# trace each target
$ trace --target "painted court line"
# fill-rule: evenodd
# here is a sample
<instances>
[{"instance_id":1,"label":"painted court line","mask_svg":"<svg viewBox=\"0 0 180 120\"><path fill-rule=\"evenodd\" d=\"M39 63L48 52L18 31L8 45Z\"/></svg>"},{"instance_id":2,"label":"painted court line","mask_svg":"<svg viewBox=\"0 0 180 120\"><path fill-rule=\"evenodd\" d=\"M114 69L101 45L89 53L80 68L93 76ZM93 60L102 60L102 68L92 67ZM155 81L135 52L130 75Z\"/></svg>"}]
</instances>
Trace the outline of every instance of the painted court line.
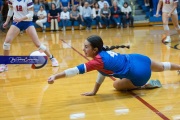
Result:
<instances>
[{"instance_id":1,"label":"painted court line","mask_svg":"<svg viewBox=\"0 0 180 120\"><path fill-rule=\"evenodd\" d=\"M129 93L142 103L151 110L164 120L171 120L169 118L164 115L164 114L159 111L154 107L147 102L142 98L135 93L131 91L129 91ZM90 60L86 57L73 47L68 44L67 42L62 39L60 40L65 43L81 56L87 60L89 61ZM115 78L111 77L112 80L115 80Z\"/></svg>"}]
</instances>

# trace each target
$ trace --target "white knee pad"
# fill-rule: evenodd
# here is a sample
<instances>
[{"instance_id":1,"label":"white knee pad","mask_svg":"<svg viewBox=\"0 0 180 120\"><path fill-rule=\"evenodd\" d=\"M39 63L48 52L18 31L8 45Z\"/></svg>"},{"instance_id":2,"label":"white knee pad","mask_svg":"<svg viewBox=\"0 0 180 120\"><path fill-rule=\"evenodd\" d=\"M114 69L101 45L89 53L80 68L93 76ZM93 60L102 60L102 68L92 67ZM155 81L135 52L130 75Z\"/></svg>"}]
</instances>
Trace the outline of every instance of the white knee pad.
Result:
<instances>
[{"instance_id":1,"label":"white knee pad","mask_svg":"<svg viewBox=\"0 0 180 120\"><path fill-rule=\"evenodd\" d=\"M166 70L170 70L171 68L171 63L169 62L162 62L164 68L164 72Z\"/></svg>"},{"instance_id":2,"label":"white knee pad","mask_svg":"<svg viewBox=\"0 0 180 120\"><path fill-rule=\"evenodd\" d=\"M39 48L39 50L46 51L46 49L47 49L45 45L41 44Z\"/></svg>"},{"instance_id":3,"label":"white knee pad","mask_svg":"<svg viewBox=\"0 0 180 120\"><path fill-rule=\"evenodd\" d=\"M167 25L163 25L164 29L165 30L169 30L169 26Z\"/></svg>"},{"instance_id":4,"label":"white knee pad","mask_svg":"<svg viewBox=\"0 0 180 120\"><path fill-rule=\"evenodd\" d=\"M179 25L175 27L175 30L180 30L180 26Z\"/></svg>"},{"instance_id":5,"label":"white knee pad","mask_svg":"<svg viewBox=\"0 0 180 120\"><path fill-rule=\"evenodd\" d=\"M4 42L3 46L3 50L10 50L10 45L12 44Z\"/></svg>"}]
</instances>

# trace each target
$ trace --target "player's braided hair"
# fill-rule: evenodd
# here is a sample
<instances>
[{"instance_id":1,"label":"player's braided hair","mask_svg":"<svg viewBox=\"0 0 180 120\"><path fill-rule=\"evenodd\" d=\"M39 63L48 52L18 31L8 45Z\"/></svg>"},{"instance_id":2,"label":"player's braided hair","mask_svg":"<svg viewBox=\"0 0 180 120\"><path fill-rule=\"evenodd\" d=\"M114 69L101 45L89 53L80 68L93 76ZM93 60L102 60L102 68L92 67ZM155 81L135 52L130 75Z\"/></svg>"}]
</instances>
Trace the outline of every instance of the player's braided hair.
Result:
<instances>
[{"instance_id":1,"label":"player's braided hair","mask_svg":"<svg viewBox=\"0 0 180 120\"><path fill-rule=\"evenodd\" d=\"M103 42L100 36L96 35L92 35L87 38L88 43L89 41L91 45L93 48L98 48L98 50L99 52L103 50L104 51L106 51L120 48L128 48L129 50L130 46L128 45L129 46L122 45L118 45L109 47L107 46L103 46Z\"/></svg>"},{"instance_id":2,"label":"player's braided hair","mask_svg":"<svg viewBox=\"0 0 180 120\"><path fill-rule=\"evenodd\" d=\"M130 46L129 45L125 46L126 45L118 45L109 47L107 46L103 47L103 50L107 51L110 50L122 48L128 48L129 50Z\"/></svg>"}]
</instances>

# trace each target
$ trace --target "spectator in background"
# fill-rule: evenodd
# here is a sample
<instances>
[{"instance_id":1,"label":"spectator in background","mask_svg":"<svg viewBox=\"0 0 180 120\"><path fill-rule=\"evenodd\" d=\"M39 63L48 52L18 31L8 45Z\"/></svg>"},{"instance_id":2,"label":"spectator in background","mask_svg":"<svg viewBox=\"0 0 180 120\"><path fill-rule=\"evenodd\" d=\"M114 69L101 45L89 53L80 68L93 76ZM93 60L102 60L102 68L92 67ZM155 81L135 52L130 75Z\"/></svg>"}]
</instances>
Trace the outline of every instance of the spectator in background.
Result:
<instances>
[{"instance_id":1,"label":"spectator in background","mask_svg":"<svg viewBox=\"0 0 180 120\"><path fill-rule=\"evenodd\" d=\"M70 0L60 0L60 6L62 11L64 7L67 7L69 11L70 9Z\"/></svg>"},{"instance_id":2,"label":"spectator in background","mask_svg":"<svg viewBox=\"0 0 180 120\"><path fill-rule=\"evenodd\" d=\"M44 5L44 10L49 11L49 5L47 1L45 0L40 0L39 3L40 1L40 5Z\"/></svg>"},{"instance_id":3,"label":"spectator in background","mask_svg":"<svg viewBox=\"0 0 180 120\"><path fill-rule=\"evenodd\" d=\"M80 16L81 14L81 21L85 23L86 27L86 30L91 30L92 18L91 17L92 11L90 7L89 6L88 2L86 2L85 1L84 6L81 11Z\"/></svg>"},{"instance_id":4,"label":"spectator in background","mask_svg":"<svg viewBox=\"0 0 180 120\"><path fill-rule=\"evenodd\" d=\"M71 2L72 6L75 6L77 10L77 7L79 9L80 4L81 6L81 0L71 0ZM72 8L73 8L74 7L72 7Z\"/></svg>"},{"instance_id":5,"label":"spectator in background","mask_svg":"<svg viewBox=\"0 0 180 120\"><path fill-rule=\"evenodd\" d=\"M95 2L95 0L83 0L84 4L86 2L88 2L89 6L89 7L93 8L93 6Z\"/></svg>"},{"instance_id":6,"label":"spectator in background","mask_svg":"<svg viewBox=\"0 0 180 120\"><path fill-rule=\"evenodd\" d=\"M77 6L73 6L72 9L72 11L70 13L70 19L72 23L72 31L74 31L74 22L77 21L78 21L80 30L82 28L80 16L79 12L77 10Z\"/></svg>"},{"instance_id":7,"label":"spectator in background","mask_svg":"<svg viewBox=\"0 0 180 120\"><path fill-rule=\"evenodd\" d=\"M117 2L115 1L113 1L113 8L112 6L111 11L112 17L117 26L117 28L120 27L121 19L121 15L120 17L121 12L120 8L117 6Z\"/></svg>"},{"instance_id":8,"label":"spectator in background","mask_svg":"<svg viewBox=\"0 0 180 120\"><path fill-rule=\"evenodd\" d=\"M41 4L40 9L37 14L38 18L38 21L37 19L36 24L40 26L41 27L43 32L45 32L46 26L42 24L47 22L47 14L45 10L43 4L42 6Z\"/></svg>"},{"instance_id":9,"label":"spectator in background","mask_svg":"<svg viewBox=\"0 0 180 120\"><path fill-rule=\"evenodd\" d=\"M37 14L40 8L40 5L39 0L34 0L34 11L33 22L37 22L35 21L39 19L38 18Z\"/></svg>"},{"instance_id":10,"label":"spectator in background","mask_svg":"<svg viewBox=\"0 0 180 120\"><path fill-rule=\"evenodd\" d=\"M105 3L106 3L108 8L109 8L109 3L107 1L101 0L99 1L98 2L99 8L102 9L103 8Z\"/></svg>"},{"instance_id":11,"label":"spectator in background","mask_svg":"<svg viewBox=\"0 0 180 120\"><path fill-rule=\"evenodd\" d=\"M8 8L9 10L8 5L8 0L4 0L2 9L1 14L2 12L3 21L6 21L7 16L8 12Z\"/></svg>"},{"instance_id":12,"label":"spectator in background","mask_svg":"<svg viewBox=\"0 0 180 120\"><path fill-rule=\"evenodd\" d=\"M145 6L150 6L150 1L148 0L144 0Z\"/></svg>"},{"instance_id":13,"label":"spectator in background","mask_svg":"<svg viewBox=\"0 0 180 120\"><path fill-rule=\"evenodd\" d=\"M124 0L114 0L111 2L113 3L113 1L115 1L117 2L117 6L121 9L122 9L124 2Z\"/></svg>"},{"instance_id":14,"label":"spectator in background","mask_svg":"<svg viewBox=\"0 0 180 120\"><path fill-rule=\"evenodd\" d=\"M58 23L60 20L60 16L58 10L57 11L55 3L51 3L51 9L48 14L48 22L52 23L51 24L51 32L55 31L54 30L58 31L59 30Z\"/></svg>"},{"instance_id":15,"label":"spectator in background","mask_svg":"<svg viewBox=\"0 0 180 120\"><path fill-rule=\"evenodd\" d=\"M60 7L60 1L58 0L52 0L51 4L52 3L54 3L56 5L56 9L60 14L61 11L61 7L60 9L61 5Z\"/></svg>"},{"instance_id":16,"label":"spectator in background","mask_svg":"<svg viewBox=\"0 0 180 120\"><path fill-rule=\"evenodd\" d=\"M94 6L92 10L93 19L96 20L96 27L98 30L99 27L102 28L101 19L100 13L101 11L97 2L93 4L95 5Z\"/></svg>"},{"instance_id":17,"label":"spectator in background","mask_svg":"<svg viewBox=\"0 0 180 120\"><path fill-rule=\"evenodd\" d=\"M107 30L109 28L110 22L111 12L109 8L108 7L107 3L104 3L104 6L101 10L101 16L103 21L105 22L106 28Z\"/></svg>"},{"instance_id":18,"label":"spectator in background","mask_svg":"<svg viewBox=\"0 0 180 120\"><path fill-rule=\"evenodd\" d=\"M152 3L153 5L152 5L153 10L152 11L153 11L153 14L154 16L156 15L156 10L157 10L158 2L159 2L159 0L152 0ZM161 14L163 14L161 13ZM160 12L160 11L159 11ZM162 11L161 11L162 12Z\"/></svg>"},{"instance_id":19,"label":"spectator in background","mask_svg":"<svg viewBox=\"0 0 180 120\"><path fill-rule=\"evenodd\" d=\"M129 6L127 2L125 2L121 10L123 14L123 21L122 19L123 23L123 27L126 28L127 27L127 23L129 20L130 24L130 27L135 27L133 26L134 20L134 19L132 15L132 10L130 6Z\"/></svg>"},{"instance_id":20,"label":"spectator in background","mask_svg":"<svg viewBox=\"0 0 180 120\"><path fill-rule=\"evenodd\" d=\"M67 7L64 7L62 12L61 13L60 18L62 22L63 27L62 30L65 31L66 31L66 28L68 24L70 18L69 11L67 11Z\"/></svg>"},{"instance_id":21,"label":"spectator in background","mask_svg":"<svg viewBox=\"0 0 180 120\"><path fill-rule=\"evenodd\" d=\"M0 0L0 26L2 23L3 19L2 14L3 4L2 0Z\"/></svg>"}]
</instances>

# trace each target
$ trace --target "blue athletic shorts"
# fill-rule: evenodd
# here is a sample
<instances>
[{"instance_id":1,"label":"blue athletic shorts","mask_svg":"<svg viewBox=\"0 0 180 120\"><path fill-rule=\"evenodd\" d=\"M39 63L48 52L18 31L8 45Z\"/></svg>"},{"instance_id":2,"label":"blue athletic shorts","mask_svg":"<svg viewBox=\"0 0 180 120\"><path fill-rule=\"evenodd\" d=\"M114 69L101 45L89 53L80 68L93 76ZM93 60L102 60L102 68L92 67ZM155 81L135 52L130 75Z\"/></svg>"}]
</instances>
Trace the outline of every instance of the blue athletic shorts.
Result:
<instances>
[{"instance_id":1,"label":"blue athletic shorts","mask_svg":"<svg viewBox=\"0 0 180 120\"><path fill-rule=\"evenodd\" d=\"M30 26L34 26L33 25L32 21L22 21L18 23L17 23L13 21L12 25L13 25L20 29L20 31L25 30Z\"/></svg>"},{"instance_id":2,"label":"blue athletic shorts","mask_svg":"<svg viewBox=\"0 0 180 120\"><path fill-rule=\"evenodd\" d=\"M140 86L145 85L150 78L151 76L151 61L149 57L143 55L137 54L129 54L129 56L128 54L131 66L126 78L131 80L132 83L136 86Z\"/></svg>"}]
</instances>

